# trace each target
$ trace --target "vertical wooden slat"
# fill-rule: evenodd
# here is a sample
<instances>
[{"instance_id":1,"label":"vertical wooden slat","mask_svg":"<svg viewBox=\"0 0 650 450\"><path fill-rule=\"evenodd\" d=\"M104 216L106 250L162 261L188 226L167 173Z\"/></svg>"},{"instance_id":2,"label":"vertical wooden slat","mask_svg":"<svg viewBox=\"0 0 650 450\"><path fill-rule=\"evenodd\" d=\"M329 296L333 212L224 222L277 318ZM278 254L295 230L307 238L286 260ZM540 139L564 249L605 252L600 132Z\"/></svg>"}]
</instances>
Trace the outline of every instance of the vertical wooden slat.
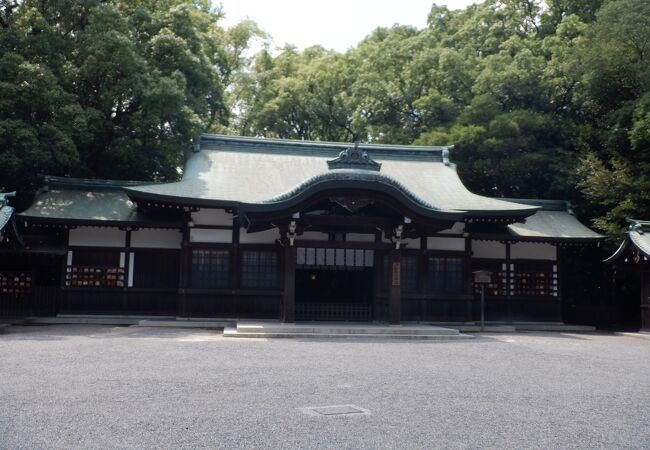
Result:
<instances>
[{"instance_id":1,"label":"vertical wooden slat","mask_svg":"<svg viewBox=\"0 0 650 450\"><path fill-rule=\"evenodd\" d=\"M390 324L399 324L401 320L401 281L400 277L401 261L401 252L397 249L393 249L390 251L391 271L391 280L389 292L389 305L388 320Z\"/></svg>"},{"instance_id":2,"label":"vertical wooden slat","mask_svg":"<svg viewBox=\"0 0 650 450\"><path fill-rule=\"evenodd\" d=\"M295 322L295 272L296 248L289 245L289 242L287 241L284 248L284 282L283 307L282 320L287 323L291 323Z\"/></svg>"}]
</instances>

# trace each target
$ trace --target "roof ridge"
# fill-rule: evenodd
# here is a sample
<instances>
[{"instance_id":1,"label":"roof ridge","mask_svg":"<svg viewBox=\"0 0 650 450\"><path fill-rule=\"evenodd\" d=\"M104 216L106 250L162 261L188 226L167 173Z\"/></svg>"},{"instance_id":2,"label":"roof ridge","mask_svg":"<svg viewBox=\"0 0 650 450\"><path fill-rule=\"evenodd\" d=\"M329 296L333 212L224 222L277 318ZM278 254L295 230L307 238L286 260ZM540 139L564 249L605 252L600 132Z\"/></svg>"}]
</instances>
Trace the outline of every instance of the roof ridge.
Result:
<instances>
[{"instance_id":1,"label":"roof ridge","mask_svg":"<svg viewBox=\"0 0 650 450\"><path fill-rule=\"evenodd\" d=\"M119 180L82 178L66 177L52 176L44 176L44 183L48 188L55 187L76 189L74 188L89 188L89 187L101 189L118 189L123 187L155 184L159 184L151 181Z\"/></svg>"},{"instance_id":2,"label":"roof ridge","mask_svg":"<svg viewBox=\"0 0 650 450\"><path fill-rule=\"evenodd\" d=\"M571 203L567 200L553 199L537 199L515 198L501 197L496 199L518 203L526 204L532 206L537 206L541 207L541 210L554 211L566 211L572 213Z\"/></svg>"},{"instance_id":3,"label":"roof ridge","mask_svg":"<svg viewBox=\"0 0 650 450\"><path fill-rule=\"evenodd\" d=\"M208 134L203 133L200 137L194 148L195 152L205 149L202 144L212 142L230 142L234 144L245 145L268 146L268 147L281 145L287 150L318 150L341 151L354 146L356 142L342 142L320 141L286 139ZM445 146L426 146L362 143L357 143L360 149L387 154L405 156L409 154L416 156L420 156L431 155L441 159L442 162L449 164L448 156L449 150L453 148L453 145ZM234 148L231 150L238 150Z\"/></svg>"}]
</instances>

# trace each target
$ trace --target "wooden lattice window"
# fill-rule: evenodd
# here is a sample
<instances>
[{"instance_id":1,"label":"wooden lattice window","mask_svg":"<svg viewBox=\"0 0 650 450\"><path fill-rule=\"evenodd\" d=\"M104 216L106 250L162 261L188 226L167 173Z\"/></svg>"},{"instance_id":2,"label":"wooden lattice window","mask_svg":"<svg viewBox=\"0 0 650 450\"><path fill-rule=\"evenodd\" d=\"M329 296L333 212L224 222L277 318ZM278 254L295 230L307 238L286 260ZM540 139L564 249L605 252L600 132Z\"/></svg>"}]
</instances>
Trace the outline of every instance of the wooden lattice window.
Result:
<instances>
[{"instance_id":1,"label":"wooden lattice window","mask_svg":"<svg viewBox=\"0 0 650 450\"><path fill-rule=\"evenodd\" d=\"M198 289L223 288L228 287L230 283L230 251L226 250L206 249L196 250L192 250L191 277L191 286Z\"/></svg>"},{"instance_id":2,"label":"wooden lattice window","mask_svg":"<svg viewBox=\"0 0 650 450\"><path fill-rule=\"evenodd\" d=\"M401 282L401 291L404 293L413 293L417 292L418 268L418 258L414 255L403 255L401 258L400 274Z\"/></svg>"},{"instance_id":3,"label":"wooden lattice window","mask_svg":"<svg viewBox=\"0 0 650 450\"><path fill-rule=\"evenodd\" d=\"M243 288L260 289L271 289L278 288L279 284L279 260L278 253L274 251L262 251L244 250L242 254L241 284Z\"/></svg>"},{"instance_id":4,"label":"wooden lattice window","mask_svg":"<svg viewBox=\"0 0 650 450\"><path fill-rule=\"evenodd\" d=\"M463 259L459 257L446 257L430 256L428 260L427 280L428 290L433 293L459 294L463 292Z\"/></svg>"}]
</instances>

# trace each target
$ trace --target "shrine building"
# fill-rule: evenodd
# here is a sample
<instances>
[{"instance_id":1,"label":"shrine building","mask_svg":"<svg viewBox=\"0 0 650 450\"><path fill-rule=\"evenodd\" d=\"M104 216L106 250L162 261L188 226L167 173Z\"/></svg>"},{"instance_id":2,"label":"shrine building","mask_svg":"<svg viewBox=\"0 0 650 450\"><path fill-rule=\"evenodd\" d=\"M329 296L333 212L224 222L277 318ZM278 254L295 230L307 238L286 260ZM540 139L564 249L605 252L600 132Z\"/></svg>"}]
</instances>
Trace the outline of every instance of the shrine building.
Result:
<instances>
[{"instance_id":1,"label":"shrine building","mask_svg":"<svg viewBox=\"0 0 650 450\"><path fill-rule=\"evenodd\" d=\"M640 327L642 331L650 332L650 221L627 219L629 226L625 238L617 250L608 258L604 262L615 267L621 267L636 273L636 281L640 283L638 285L640 316Z\"/></svg>"},{"instance_id":2,"label":"shrine building","mask_svg":"<svg viewBox=\"0 0 650 450\"><path fill-rule=\"evenodd\" d=\"M473 281L473 271L488 270L493 274L486 290L486 318L491 321L563 321L563 252L568 246L597 245L603 237L581 224L564 201L489 198L471 193L462 183L449 156L451 148L317 142L204 135L186 153L182 180L170 183L94 180L48 177L29 208L18 213L9 206L9 196L0 194L0 316L75 314L153 315L183 317L279 319L286 322L324 320L398 322L466 322L477 320L480 288Z\"/></svg>"}]
</instances>

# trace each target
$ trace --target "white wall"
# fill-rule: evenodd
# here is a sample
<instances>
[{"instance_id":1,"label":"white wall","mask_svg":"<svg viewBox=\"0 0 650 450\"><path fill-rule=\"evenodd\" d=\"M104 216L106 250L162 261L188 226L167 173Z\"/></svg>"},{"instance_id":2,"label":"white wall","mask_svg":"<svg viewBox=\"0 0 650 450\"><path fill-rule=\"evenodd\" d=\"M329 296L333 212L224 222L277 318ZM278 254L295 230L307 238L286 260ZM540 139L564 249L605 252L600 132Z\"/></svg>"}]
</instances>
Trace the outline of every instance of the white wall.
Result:
<instances>
[{"instance_id":1,"label":"white wall","mask_svg":"<svg viewBox=\"0 0 650 450\"><path fill-rule=\"evenodd\" d=\"M279 229L275 228L273 229L259 232L255 233L247 233L245 229L241 229L240 236L240 243L251 243L270 244L274 244L277 239L280 238L280 234Z\"/></svg>"},{"instance_id":2,"label":"white wall","mask_svg":"<svg viewBox=\"0 0 650 450\"><path fill-rule=\"evenodd\" d=\"M219 225L232 226L233 216L222 209L217 209L205 208L191 214L193 221L195 225Z\"/></svg>"},{"instance_id":3,"label":"white wall","mask_svg":"<svg viewBox=\"0 0 650 450\"><path fill-rule=\"evenodd\" d=\"M511 245L511 259L525 259L548 260L557 260L557 250L555 245L548 243L518 242Z\"/></svg>"},{"instance_id":4,"label":"white wall","mask_svg":"<svg viewBox=\"0 0 650 450\"><path fill-rule=\"evenodd\" d=\"M445 234L461 234L464 232L465 228L465 223L461 222L457 222L452 226L454 227L441 231L440 232L440 233Z\"/></svg>"},{"instance_id":5,"label":"white wall","mask_svg":"<svg viewBox=\"0 0 650 450\"><path fill-rule=\"evenodd\" d=\"M408 239L402 239L401 242L403 244L407 244L407 248L410 249L420 249L421 247L421 243L419 238L414 239L410 239L406 238ZM382 243L395 245L396 244L389 239L387 239L382 233Z\"/></svg>"},{"instance_id":6,"label":"white wall","mask_svg":"<svg viewBox=\"0 0 650 450\"><path fill-rule=\"evenodd\" d=\"M131 248L156 248L177 249L181 248L182 236L181 230L167 229L140 229L131 233Z\"/></svg>"},{"instance_id":7,"label":"white wall","mask_svg":"<svg viewBox=\"0 0 650 450\"><path fill-rule=\"evenodd\" d=\"M232 243L232 230L212 229L190 229L190 242L217 243Z\"/></svg>"},{"instance_id":8,"label":"white wall","mask_svg":"<svg viewBox=\"0 0 650 450\"><path fill-rule=\"evenodd\" d=\"M454 251L465 251L465 238L461 238L453 237L455 238L437 237L427 237L427 249L435 250Z\"/></svg>"},{"instance_id":9,"label":"white wall","mask_svg":"<svg viewBox=\"0 0 650 450\"><path fill-rule=\"evenodd\" d=\"M305 232L301 235L296 237L296 242L303 240L326 241L327 241L329 237L327 233L308 231L306 232Z\"/></svg>"},{"instance_id":10,"label":"white wall","mask_svg":"<svg viewBox=\"0 0 650 450\"><path fill-rule=\"evenodd\" d=\"M506 244L496 241L472 240L472 247L473 257L478 258L482 258L505 259L506 255Z\"/></svg>"},{"instance_id":11,"label":"white wall","mask_svg":"<svg viewBox=\"0 0 650 450\"><path fill-rule=\"evenodd\" d=\"M346 236L346 242L374 242L375 240L375 235L373 234L348 233L347 233Z\"/></svg>"},{"instance_id":12,"label":"white wall","mask_svg":"<svg viewBox=\"0 0 650 450\"><path fill-rule=\"evenodd\" d=\"M69 230L69 246L93 246L116 247L125 247L126 236L126 232L115 228L93 227L81 227Z\"/></svg>"},{"instance_id":13,"label":"white wall","mask_svg":"<svg viewBox=\"0 0 650 450\"><path fill-rule=\"evenodd\" d=\"M421 247L421 241L418 237L417 239L402 239L402 244L406 244L408 249L420 249Z\"/></svg>"}]
</instances>

